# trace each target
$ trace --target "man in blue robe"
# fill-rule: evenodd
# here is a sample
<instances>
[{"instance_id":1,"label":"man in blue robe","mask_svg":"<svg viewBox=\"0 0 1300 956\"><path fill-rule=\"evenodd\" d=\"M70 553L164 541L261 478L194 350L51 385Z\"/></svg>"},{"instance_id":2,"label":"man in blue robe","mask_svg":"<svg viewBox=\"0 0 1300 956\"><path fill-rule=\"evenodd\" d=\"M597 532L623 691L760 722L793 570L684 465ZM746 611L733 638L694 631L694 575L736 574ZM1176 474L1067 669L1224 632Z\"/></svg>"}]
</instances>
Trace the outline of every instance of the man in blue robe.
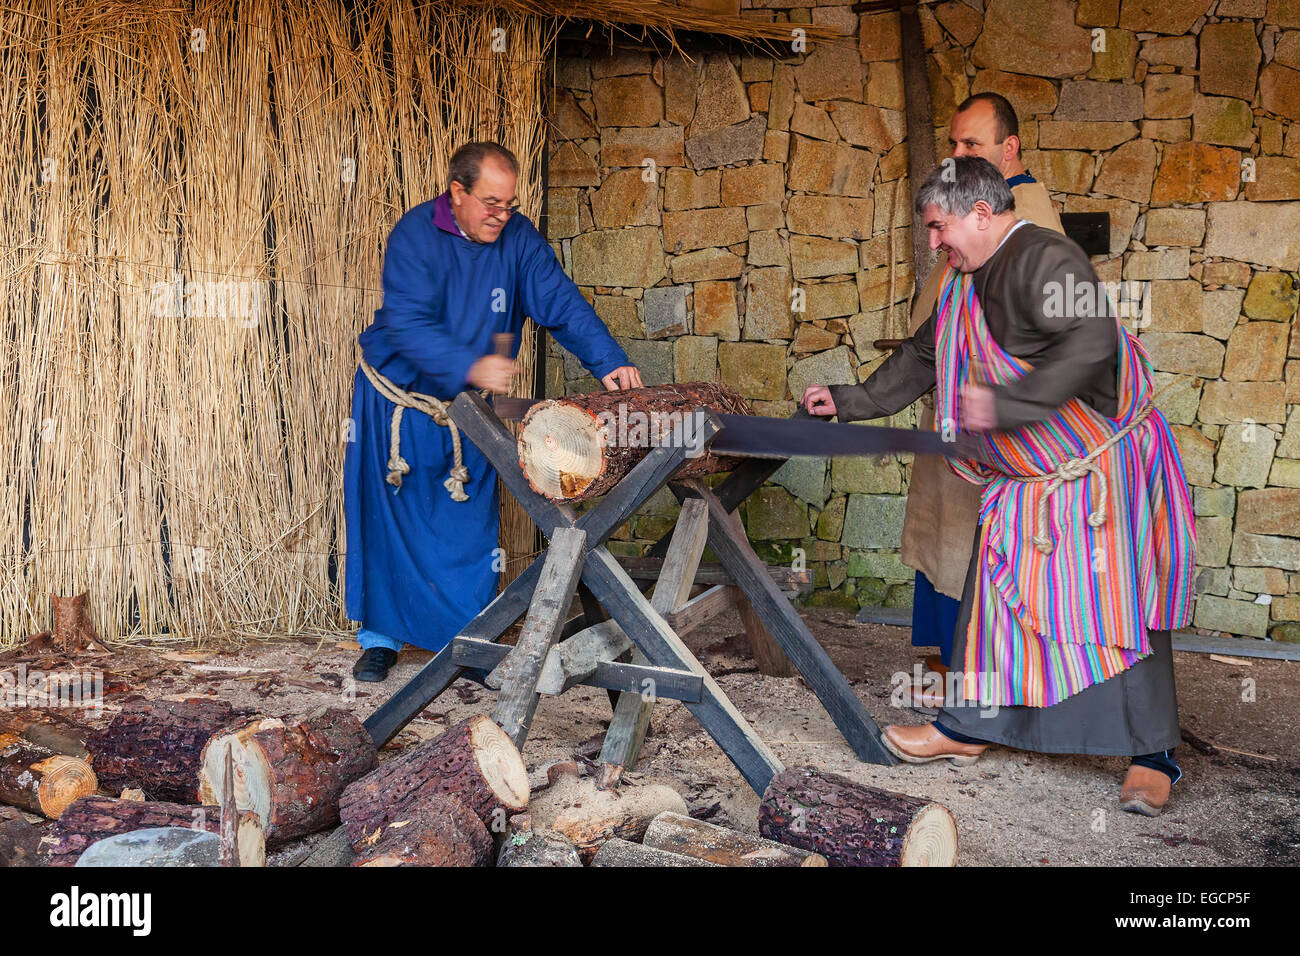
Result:
<instances>
[{"instance_id":1,"label":"man in blue robe","mask_svg":"<svg viewBox=\"0 0 1300 956\"><path fill-rule=\"evenodd\" d=\"M372 324L358 337L363 357L354 382L351 438L345 457L344 490L347 540L345 602L347 616L362 623L357 637L363 652L352 673L360 681L384 680L403 642L437 651L495 597L501 563L498 547L499 502L495 471L470 440L461 439L458 469L453 432L426 413L468 388L507 393L516 368L513 358L494 354L493 334L511 333L517 349L525 314L547 330L610 390L641 386L639 373L557 261L553 251L529 220L516 211L518 164L511 152L494 143L470 143L457 150L449 163L449 191L406 212L390 232L383 264L383 302Z\"/></svg>"}]
</instances>

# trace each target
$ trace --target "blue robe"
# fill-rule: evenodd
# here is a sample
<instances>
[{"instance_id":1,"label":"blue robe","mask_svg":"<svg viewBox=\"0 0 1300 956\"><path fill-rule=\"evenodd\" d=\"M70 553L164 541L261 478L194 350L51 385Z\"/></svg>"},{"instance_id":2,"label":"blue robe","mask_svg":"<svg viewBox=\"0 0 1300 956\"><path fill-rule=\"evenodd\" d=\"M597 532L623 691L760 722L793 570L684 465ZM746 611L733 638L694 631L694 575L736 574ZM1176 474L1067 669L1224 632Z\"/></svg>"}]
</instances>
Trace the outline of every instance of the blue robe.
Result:
<instances>
[{"instance_id":1,"label":"blue robe","mask_svg":"<svg viewBox=\"0 0 1300 956\"><path fill-rule=\"evenodd\" d=\"M498 499L495 471L472 443L462 435L463 462L469 473L467 502L454 502L443 485L453 464L451 434L420 411L405 410L400 426L401 454L411 467L399 490L386 482L393 404L380 396L358 368L351 407L355 438L347 445L344 472L344 505L346 526L345 605L348 618L362 622L362 646L399 646L402 641L437 651L495 597L498 580ZM465 379L474 360L493 352L493 333L514 332L517 351L525 314L547 329L598 379L630 361L560 265L552 249L524 215L512 215L494 243L479 244L464 237L454 221L447 192L408 211L391 230L384 257L382 306L358 340L366 361L397 386L448 401L470 386Z\"/></svg>"}]
</instances>

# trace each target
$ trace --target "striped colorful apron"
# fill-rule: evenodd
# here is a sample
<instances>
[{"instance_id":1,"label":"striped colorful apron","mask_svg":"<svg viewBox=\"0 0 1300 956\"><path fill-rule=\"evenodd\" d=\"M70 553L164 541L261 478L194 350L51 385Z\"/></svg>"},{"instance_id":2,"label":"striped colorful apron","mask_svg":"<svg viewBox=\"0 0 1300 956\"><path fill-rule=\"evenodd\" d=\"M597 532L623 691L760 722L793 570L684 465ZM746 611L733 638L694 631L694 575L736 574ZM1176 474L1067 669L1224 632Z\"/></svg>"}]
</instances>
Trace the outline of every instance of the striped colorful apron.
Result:
<instances>
[{"instance_id":1,"label":"striped colorful apron","mask_svg":"<svg viewBox=\"0 0 1300 956\"><path fill-rule=\"evenodd\" d=\"M1153 398L1149 361L1139 342L1115 319L1119 338L1118 417L1110 419L1074 398L1045 421L1016 430L987 432L988 463L951 459L948 464L961 477L984 486L977 551L978 571L965 649L965 697L989 704L1047 707L1119 673L1151 653L1146 632L1183 626L1189 621L1195 535L1191 503L1178 448L1164 415L1150 406ZM985 323L971 276L947 268L941 287L936 335L936 427L962 428L961 387L978 370L980 383L996 387L1017 380L1033 367L998 346ZM1095 472L1078 463L1136 421L1137 425L1094 459ZM1042 481L1074 459L1069 481Z\"/></svg>"}]
</instances>

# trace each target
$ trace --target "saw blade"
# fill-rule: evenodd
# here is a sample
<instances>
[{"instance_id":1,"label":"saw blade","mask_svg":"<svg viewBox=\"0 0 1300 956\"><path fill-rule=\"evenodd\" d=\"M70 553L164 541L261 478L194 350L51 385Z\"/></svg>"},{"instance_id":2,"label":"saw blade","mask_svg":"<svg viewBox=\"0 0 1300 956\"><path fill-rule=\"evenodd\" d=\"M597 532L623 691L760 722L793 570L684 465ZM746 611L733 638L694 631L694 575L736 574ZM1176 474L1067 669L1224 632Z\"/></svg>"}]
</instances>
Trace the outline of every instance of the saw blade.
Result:
<instances>
[{"instance_id":1,"label":"saw blade","mask_svg":"<svg viewBox=\"0 0 1300 956\"><path fill-rule=\"evenodd\" d=\"M730 456L771 458L865 456L895 453L934 454L949 457L980 458L981 442L973 436L960 435L953 441L944 441L937 432L829 422L811 416L780 419L753 416L721 414L722 429L709 444L710 453Z\"/></svg>"}]
</instances>

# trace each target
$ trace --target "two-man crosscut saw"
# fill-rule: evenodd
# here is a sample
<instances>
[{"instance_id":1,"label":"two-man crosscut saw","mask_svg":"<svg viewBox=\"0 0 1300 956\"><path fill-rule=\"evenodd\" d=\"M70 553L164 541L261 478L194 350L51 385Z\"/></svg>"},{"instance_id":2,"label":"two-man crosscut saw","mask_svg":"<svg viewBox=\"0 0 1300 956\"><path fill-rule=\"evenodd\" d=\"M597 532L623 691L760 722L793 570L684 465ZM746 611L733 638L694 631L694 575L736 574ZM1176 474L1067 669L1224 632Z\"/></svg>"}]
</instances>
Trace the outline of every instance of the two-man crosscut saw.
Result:
<instances>
[{"instance_id":1,"label":"two-man crosscut saw","mask_svg":"<svg viewBox=\"0 0 1300 956\"><path fill-rule=\"evenodd\" d=\"M718 455L764 458L866 456L895 453L929 454L983 460L985 443L977 436L961 433L946 441L937 432L830 422L819 419L800 407L790 419L780 419L758 416L715 413L722 424L721 430L708 445L709 451ZM545 399L497 397L492 402L497 416L506 420L521 420L530 408Z\"/></svg>"}]
</instances>

